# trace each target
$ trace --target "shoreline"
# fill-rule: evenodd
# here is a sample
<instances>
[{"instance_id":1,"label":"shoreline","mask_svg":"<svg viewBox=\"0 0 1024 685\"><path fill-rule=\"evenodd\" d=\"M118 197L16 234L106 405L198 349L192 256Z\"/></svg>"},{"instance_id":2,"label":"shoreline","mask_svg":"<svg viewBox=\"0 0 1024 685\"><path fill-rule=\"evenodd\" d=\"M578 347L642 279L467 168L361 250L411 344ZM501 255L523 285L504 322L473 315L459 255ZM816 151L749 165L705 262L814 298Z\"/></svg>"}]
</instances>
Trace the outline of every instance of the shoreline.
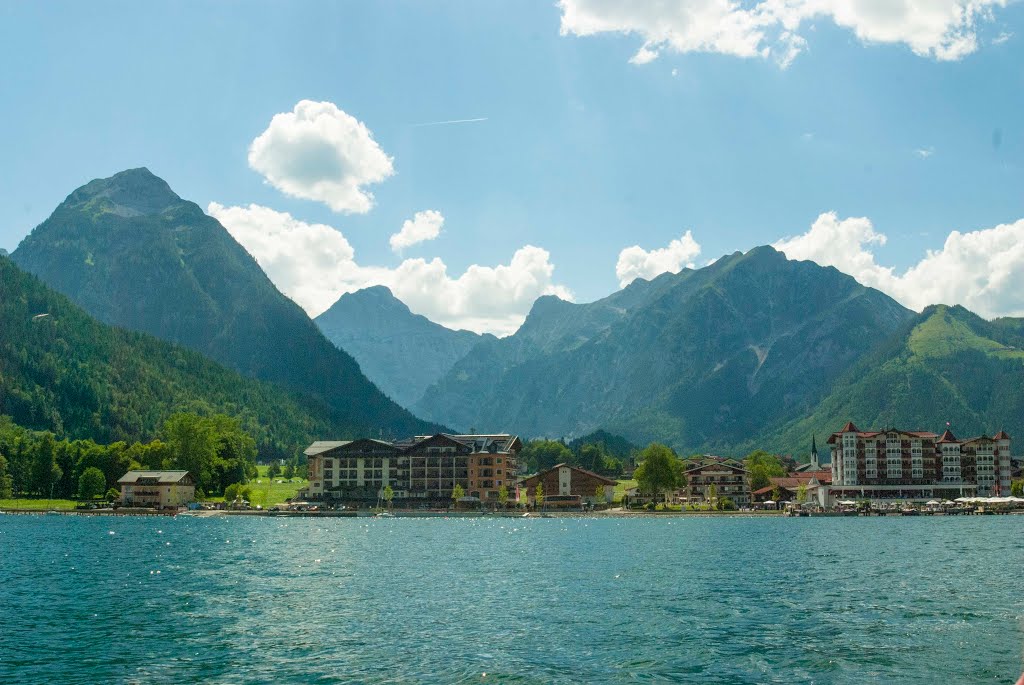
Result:
<instances>
[{"instance_id":1,"label":"shoreline","mask_svg":"<svg viewBox=\"0 0 1024 685\"><path fill-rule=\"evenodd\" d=\"M283 518L357 518L362 519L387 518L464 518L487 519L602 518L745 518L749 519L774 518L916 518L893 513L888 515L868 514L857 512L818 512L803 516L793 516L784 511L672 511L662 512L615 510L592 512L531 512L527 517L518 512L501 513L495 512L396 511L387 516L381 516L369 511L280 512L258 511L201 510L197 511L117 510L55 510L33 509L1 509L0 515L69 516L116 516L173 517L177 516L203 518L238 517ZM1010 510L1003 512L963 512L954 516L1024 515L1024 510ZM954 515L926 512L923 516L953 517Z\"/></svg>"}]
</instances>

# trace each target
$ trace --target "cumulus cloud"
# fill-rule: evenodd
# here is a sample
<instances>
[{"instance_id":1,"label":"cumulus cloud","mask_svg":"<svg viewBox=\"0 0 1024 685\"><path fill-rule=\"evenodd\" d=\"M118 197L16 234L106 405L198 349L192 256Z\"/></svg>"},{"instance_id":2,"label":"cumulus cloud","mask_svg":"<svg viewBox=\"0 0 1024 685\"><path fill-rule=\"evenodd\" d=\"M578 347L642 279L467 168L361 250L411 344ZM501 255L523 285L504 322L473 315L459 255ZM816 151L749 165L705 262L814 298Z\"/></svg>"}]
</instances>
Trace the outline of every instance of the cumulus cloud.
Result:
<instances>
[{"instance_id":1,"label":"cumulus cloud","mask_svg":"<svg viewBox=\"0 0 1024 685\"><path fill-rule=\"evenodd\" d=\"M993 8L1006 6L1007 0L759 0L748 2L733 0L649 0L641 3L628 0L560 0L562 35L590 36L602 33L619 33L639 36L644 42L630 61L635 64L648 64L665 51L680 53L709 52L742 57L774 58L784 69L806 48L806 40L800 33L802 26L816 19L826 19L852 31L864 43L903 43L916 54L940 60L957 60L976 50L978 24L993 19Z\"/></svg>"},{"instance_id":2,"label":"cumulus cloud","mask_svg":"<svg viewBox=\"0 0 1024 685\"><path fill-rule=\"evenodd\" d=\"M208 213L222 223L236 240L250 252L279 289L305 309L311 317L322 313L342 294L374 285L385 285L412 310L446 326L502 335L511 334L520 326L536 298L543 295L555 295L567 300L573 300L573 292L553 281L554 267L546 250L530 245L518 249L507 264L492 266L472 265L456 277L449 275L447 265L440 259L407 259L395 268L360 265L356 260L355 251L340 231L326 224L311 224L296 219L287 213L252 204L247 207L227 207L214 202L208 206Z\"/></svg>"},{"instance_id":3,"label":"cumulus cloud","mask_svg":"<svg viewBox=\"0 0 1024 685\"><path fill-rule=\"evenodd\" d=\"M619 280L620 286L624 287L639 277L649 279L666 272L678 272L685 266L690 269L694 267L693 259L700 254L701 248L689 230L680 238L672 240L668 246L648 251L636 245L621 250L616 265L616 275Z\"/></svg>"},{"instance_id":4,"label":"cumulus cloud","mask_svg":"<svg viewBox=\"0 0 1024 685\"><path fill-rule=\"evenodd\" d=\"M819 216L807 233L778 241L774 246L792 259L804 259L831 266L851 275L863 284L881 290L911 309L920 310L931 304L960 304L985 317L1024 315L1024 236L1024 219L1011 223L965 233L951 231L941 250L929 250L921 260L901 274L894 269L877 263L873 249L886 243L886 236L875 231L870 219L862 217L839 219L833 211Z\"/></svg>"},{"instance_id":5,"label":"cumulus cloud","mask_svg":"<svg viewBox=\"0 0 1024 685\"><path fill-rule=\"evenodd\" d=\"M413 218L404 221L400 231L390 236L389 242L393 251L398 252L405 248L415 244L437 238L444 223L444 218L438 210L425 210L414 214Z\"/></svg>"},{"instance_id":6,"label":"cumulus cloud","mask_svg":"<svg viewBox=\"0 0 1024 685\"><path fill-rule=\"evenodd\" d=\"M292 111L276 114L265 131L252 141L248 155L249 166L263 175L274 187L291 196L323 202L336 212L349 213L366 213L373 207L373 196L364 186L381 182L394 174L392 160L379 146L367 126L332 103L303 100L296 104Z\"/></svg>"}]
</instances>

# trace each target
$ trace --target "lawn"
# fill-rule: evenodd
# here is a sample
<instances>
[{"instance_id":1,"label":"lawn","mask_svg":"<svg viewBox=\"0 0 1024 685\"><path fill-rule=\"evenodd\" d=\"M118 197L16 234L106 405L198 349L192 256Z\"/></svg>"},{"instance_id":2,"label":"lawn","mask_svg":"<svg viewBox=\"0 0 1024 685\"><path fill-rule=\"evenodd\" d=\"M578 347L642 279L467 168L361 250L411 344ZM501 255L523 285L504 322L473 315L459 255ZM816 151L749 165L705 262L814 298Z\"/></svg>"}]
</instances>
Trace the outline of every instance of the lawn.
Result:
<instances>
[{"instance_id":1,"label":"lawn","mask_svg":"<svg viewBox=\"0 0 1024 685\"><path fill-rule=\"evenodd\" d=\"M626 490L636 487L638 483L634 480L618 480L614 490L613 499L613 503L621 503L624 497Z\"/></svg>"},{"instance_id":2,"label":"lawn","mask_svg":"<svg viewBox=\"0 0 1024 685\"><path fill-rule=\"evenodd\" d=\"M268 466L258 466L258 478L247 485L252 488L251 503L254 505L258 504L267 507L284 502L288 499L293 498L299 490L307 486L309 481L293 477L290 482L281 476L271 479L267 475ZM277 483L278 479L286 482Z\"/></svg>"},{"instance_id":3,"label":"lawn","mask_svg":"<svg viewBox=\"0 0 1024 685\"><path fill-rule=\"evenodd\" d=\"M37 510L41 511L54 510L74 510L78 502L74 500L58 499L33 498L31 499L0 499L0 510L4 509L11 510Z\"/></svg>"}]
</instances>

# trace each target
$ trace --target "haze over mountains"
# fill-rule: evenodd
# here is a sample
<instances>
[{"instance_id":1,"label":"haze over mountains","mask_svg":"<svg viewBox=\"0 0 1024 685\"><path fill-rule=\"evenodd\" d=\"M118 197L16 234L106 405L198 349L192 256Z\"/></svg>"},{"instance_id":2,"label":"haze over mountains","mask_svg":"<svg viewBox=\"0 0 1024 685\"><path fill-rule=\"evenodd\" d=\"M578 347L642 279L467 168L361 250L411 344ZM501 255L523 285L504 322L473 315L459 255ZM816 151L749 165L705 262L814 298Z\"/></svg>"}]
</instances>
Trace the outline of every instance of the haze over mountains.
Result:
<instances>
[{"instance_id":1,"label":"haze over mountains","mask_svg":"<svg viewBox=\"0 0 1024 685\"><path fill-rule=\"evenodd\" d=\"M13 413L28 425L116 438L148 431L171 406L201 405L242 415L268 440L414 434L447 427L571 438L604 428L639 444L657 439L684 451L735 453L757 447L793 453L850 419L863 425L937 429L950 420L958 433L1024 429L1024 319L983 320L960 307L935 306L920 315L831 267L789 259L769 246L725 256L709 266L638 281L594 303L576 304L548 296L537 300L523 326L507 339L450 330L413 313L384 287L344 295L315 322L276 289L252 258L221 225L144 168L89 183L71 194L18 248L11 258L104 323L145 332L188 347L265 384L247 380L188 351L99 324L4 260L0 275L7 304L0 413ZM25 312L46 306L63 312L57 337L24 323ZM102 340L94 351L85 341Z\"/></svg>"},{"instance_id":2,"label":"haze over mountains","mask_svg":"<svg viewBox=\"0 0 1024 685\"><path fill-rule=\"evenodd\" d=\"M353 432L404 435L439 428L419 420L387 398L362 373L354 360L327 340L300 307L280 293L250 255L230 235L219 222L203 213L199 206L178 197L163 180L142 168L124 171L106 179L97 179L76 190L18 246L12 256L16 263L67 296L103 322L152 334L166 341L183 344L249 376L277 383L289 390L322 399L331 412L336 435Z\"/></svg>"},{"instance_id":3,"label":"haze over mountains","mask_svg":"<svg viewBox=\"0 0 1024 685\"><path fill-rule=\"evenodd\" d=\"M485 339L494 340L494 336L462 330L454 331L413 313L384 286L375 286L341 296L335 304L314 319L328 339L354 357L364 372L388 395L403 406L411 406L419 400L426 389L444 375L477 344Z\"/></svg>"}]
</instances>

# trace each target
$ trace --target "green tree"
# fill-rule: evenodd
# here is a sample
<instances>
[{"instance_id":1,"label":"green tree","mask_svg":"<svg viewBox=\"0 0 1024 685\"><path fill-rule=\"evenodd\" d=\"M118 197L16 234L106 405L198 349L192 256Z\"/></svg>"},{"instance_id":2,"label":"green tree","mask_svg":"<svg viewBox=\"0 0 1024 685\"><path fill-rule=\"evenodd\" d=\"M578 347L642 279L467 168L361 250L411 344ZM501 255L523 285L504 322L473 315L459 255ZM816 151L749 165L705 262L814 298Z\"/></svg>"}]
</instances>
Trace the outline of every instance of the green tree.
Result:
<instances>
[{"instance_id":1,"label":"green tree","mask_svg":"<svg viewBox=\"0 0 1024 685\"><path fill-rule=\"evenodd\" d=\"M796 493L796 502L800 504L807 502L808 498L808 490L806 484L800 483L797 488Z\"/></svg>"},{"instance_id":2,"label":"green tree","mask_svg":"<svg viewBox=\"0 0 1024 685\"><path fill-rule=\"evenodd\" d=\"M273 479L277 477L281 472L281 468L278 462L275 460L269 464L267 471L268 478Z\"/></svg>"},{"instance_id":3,"label":"green tree","mask_svg":"<svg viewBox=\"0 0 1024 685\"><path fill-rule=\"evenodd\" d=\"M538 482L538 483L535 489L535 503L537 507L543 506L544 500L544 489L542 483Z\"/></svg>"},{"instance_id":4,"label":"green tree","mask_svg":"<svg viewBox=\"0 0 1024 685\"><path fill-rule=\"evenodd\" d=\"M595 504L601 504L606 503L606 499L605 484L598 484L595 488Z\"/></svg>"},{"instance_id":5,"label":"green tree","mask_svg":"<svg viewBox=\"0 0 1024 685\"><path fill-rule=\"evenodd\" d=\"M35 446L31 472L32 476L33 490L40 495L49 495L63 474L56 462L56 444L53 434L45 432Z\"/></svg>"},{"instance_id":6,"label":"green tree","mask_svg":"<svg viewBox=\"0 0 1024 685\"><path fill-rule=\"evenodd\" d=\"M777 485L772 488L772 498L777 504L781 499L781 490Z\"/></svg>"},{"instance_id":7,"label":"green tree","mask_svg":"<svg viewBox=\"0 0 1024 685\"><path fill-rule=\"evenodd\" d=\"M527 443L520 452L519 459L528 465L529 470L536 472L548 469L560 463L575 463L575 455L564 443L552 440L535 440Z\"/></svg>"},{"instance_id":8,"label":"green tree","mask_svg":"<svg viewBox=\"0 0 1024 685\"><path fill-rule=\"evenodd\" d=\"M116 501L120 499L121 494L119 490L115 488L111 488L106 491L105 499L110 502Z\"/></svg>"},{"instance_id":9,"label":"green tree","mask_svg":"<svg viewBox=\"0 0 1024 685\"><path fill-rule=\"evenodd\" d=\"M13 497L13 479L8 470L8 461L0 452L0 499L5 499Z\"/></svg>"},{"instance_id":10,"label":"green tree","mask_svg":"<svg viewBox=\"0 0 1024 685\"><path fill-rule=\"evenodd\" d=\"M708 485L706 492L706 498L713 508L717 505L718 501L718 495L717 486L713 483Z\"/></svg>"},{"instance_id":11,"label":"green tree","mask_svg":"<svg viewBox=\"0 0 1024 685\"><path fill-rule=\"evenodd\" d=\"M382 493L382 497L386 503L389 509L394 496L394 491L390 484L387 484L383 489Z\"/></svg>"},{"instance_id":12,"label":"green tree","mask_svg":"<svg viewBox=\"0 0 1024 685\"><path fill-rule=\"evenodd\" d=\"M170 449L170 460L174 468L186 470L195 477L198 485L208 491L223 491L230 483L243 483L256 475L255 461L256 447L254 439L243 431L238 420L222 414L203 416L192 413L181 413L171 416L165 424L163 433Z\"/></svg>"},{"instance_id":13,"label":"green tree","mask_svg":"<svg viewBox=\"0 0 1024 685\"><path fill-rule=\"evenodd\" d=\"M606 470L606 462L608 458L602 444L584 444L579 451L579 462L581 466L597 473L604 473Z\"/></svg>"},{"instance_id":14,"label":"green tree","mask_svg":"<svg viewBox=\"0 0 1024 685\"><path fill-rule=\"evenodd\" d=\"M1012 482L1011 487L1011 495L1018 497L1024 497L1024 480L1017 480Z\"/></svg>"},{"instance_id":15,"label":"green tree","mask_svg":"<svg viewBox=\"0 0 1024 685\"><path fill-rule=\"evenodd\" d=\"M239 499L239 496L241 485L237 483L226 486L223 493L225 501L229 503Z\"/></svg>"},{"instance_id":16,"label":"green tree","mask_svg":"<svg viewBox=\"0 0 1024 685\"><path fill-rule=\"evenodd\" d=\"M79 478L78 487L78 494L81 499L91 500L103 494L106 488L106 478L103 472L99 469L95 467L89 467L82 472Z\"/></svg>"},{"instance_id":17,"label":"green tree","mask_svg":"<svg viewBox=\"0 0 1024 685\"><path fill-rule=\"evenodd\" d=\"M772 477L782 477L786 475L787 471L782 461L777 455L773 455L763 450L756 450L748 455L744 460L744 464L749 473L750 489L754 491L768 486Z\"/></svg>"},{"instance_id":18,"label":"green tree","mask_svg":"<svg viewBox=\"0 0 1024 685\"><path fill-rule=\"evenodd\" d=\"M498 502L502 509L506 508L509 498L509 491L507 486L503 485L499 488L498 495Z\"/></svg>"},{"instance_id":19,"label":"green tree","mask_svg":"<svg viewBox=\"0 0 1024 685\"><path fill-rule=\"evenodd\" d=\"M683 464L669 447L656 443L652 443L639 454L641 461L634 474L635 479L641 492L656 498L671 490L685 486L685 476L683 472Z\"/></svg>"},{"instance_id":20,"label":"green tree","mask_svg":"<svg viewBox=\"0 0 1024 685\"><path fill-rule=\"evenodd\" d=\"M284 478L289 480L295 477L295 467L294 462L290 460L286 464L284 468L283 473Z\"/></svg>"},{"instance_id":21,"label":"green tree","mask_svg":"<svg viewBox=\"0 0 1024 685\"><path fill-rule=\"evenodd\" d=\"M461 484L456 484L453 489L451 495L451 499L456 502L460 499L465 496L465 490Z\"/></svg>"}]
</instances>

